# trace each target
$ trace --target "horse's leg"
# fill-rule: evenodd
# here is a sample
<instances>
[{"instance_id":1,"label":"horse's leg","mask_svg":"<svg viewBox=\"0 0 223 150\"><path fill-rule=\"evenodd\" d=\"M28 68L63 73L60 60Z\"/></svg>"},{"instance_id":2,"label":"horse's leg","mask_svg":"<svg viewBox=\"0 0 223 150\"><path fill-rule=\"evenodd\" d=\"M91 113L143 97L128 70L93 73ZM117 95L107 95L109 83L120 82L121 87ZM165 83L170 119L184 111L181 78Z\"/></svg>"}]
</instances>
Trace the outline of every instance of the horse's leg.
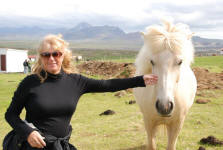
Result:
<instances>
[{"instance_id":1,"label":"horse's leg","mask_svg":"<svg viewBox=\"0 0 223 150\"><path fill-rule=\"evenodd\" d=\"M150 150L156 150L155 136L156 132L156 126L152 123L148 121L144 120L145 124L145 128L147 133L148 145L147 149Z\"/></svg>"},{"instance_id":2,"label":"horse's leg","mask_svg":"<svg viewBox=\"0 0 223 150\"><path fill-rule=\"evenodd\" d=\"M182 128L184 122L185 116L183 117L177 121L173 122L172 123L167 125L168 139L168 141L167 150L176 150L176 146L177 138L180 132L180 131Z\"/></svg>"}]
</instances>

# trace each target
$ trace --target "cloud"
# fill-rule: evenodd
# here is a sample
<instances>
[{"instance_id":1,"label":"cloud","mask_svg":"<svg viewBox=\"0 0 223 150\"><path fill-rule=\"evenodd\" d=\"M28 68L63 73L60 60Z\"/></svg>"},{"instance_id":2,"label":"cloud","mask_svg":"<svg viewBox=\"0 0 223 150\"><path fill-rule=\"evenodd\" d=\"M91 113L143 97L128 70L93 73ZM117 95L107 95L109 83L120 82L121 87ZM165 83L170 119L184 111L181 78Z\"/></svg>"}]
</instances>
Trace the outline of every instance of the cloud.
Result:
<instances>
[{"instance_id":1,"label":"cloud","mask_svg":"<svg viewBox=\"0 0 223 150\"><path fill-rule=\"evenodd\" d=\"M49 27L61 27L72 28L80 22L87 22L93 25L112 25L121 27L124 30L128 32L143 30L147 26L159 23L161 18L164 16L171 16L176 22L180 22L188 24L194 32L198 32L201 36L204 32L206 36L215 37L223 37L223 16L222 17L223 11L222 7L223 5L223 1L219 0L186 0L188 1L170 0L119 0L106 1L104 0L63 0L65 1L57 0L40 0L36 1L26 0L8 0L1 2L0 8L0 18L1 26L39 26L48 28Z\"/></svg>"}]
</instances>

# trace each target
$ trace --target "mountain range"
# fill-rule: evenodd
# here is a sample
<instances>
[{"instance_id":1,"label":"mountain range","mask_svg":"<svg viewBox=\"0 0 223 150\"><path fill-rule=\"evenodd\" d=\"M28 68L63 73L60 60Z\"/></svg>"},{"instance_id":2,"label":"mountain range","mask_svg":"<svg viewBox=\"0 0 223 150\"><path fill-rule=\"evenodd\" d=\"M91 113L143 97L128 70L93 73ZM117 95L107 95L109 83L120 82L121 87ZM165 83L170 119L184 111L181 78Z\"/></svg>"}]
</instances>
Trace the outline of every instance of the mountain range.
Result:
<instances>
[{"instance_id":1,"label":"mountain range","mask_svg":"<svg viewBox=\"0 0 223 150\"><path fill-rule=\"evenodd\" d=\"M139 32L133 32L127 33L118 27L105 25L106 26L93 26L87 23L83 22L70 29L64 28L48 28L48 29L35 26L33 27L20 27L16 28L6 27L1 27L0 30L0 40L38 40L40 39L47 34L59 34L59 33L63 35L64 39L71 41L76 41L80 43L82 42L84 43L88 42L89 43L98 43L103 42L115 44L126 43L131 43L131 44L127 46L132 46L132 48L138 48L143 42L141 36ZM214 49L214 50L218 49L223 48L223 40L219 39L209 39L196 36L195 35L192 39L196 49L199 50L207 50Z\"/></svg>"}]
</instances>

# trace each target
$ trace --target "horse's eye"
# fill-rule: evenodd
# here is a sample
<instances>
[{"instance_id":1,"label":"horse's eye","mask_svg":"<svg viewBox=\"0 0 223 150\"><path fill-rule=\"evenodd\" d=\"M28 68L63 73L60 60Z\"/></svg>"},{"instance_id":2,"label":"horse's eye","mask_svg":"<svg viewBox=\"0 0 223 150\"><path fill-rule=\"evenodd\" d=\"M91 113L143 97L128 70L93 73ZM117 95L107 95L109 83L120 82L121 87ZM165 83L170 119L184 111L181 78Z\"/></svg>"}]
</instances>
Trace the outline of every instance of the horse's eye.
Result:
<instances>
[{"instance_id":1,"label":"horse's eye","mask_svg":"<svg viewBox=\"0 0 223 150\"><path fill-rule=\"evenodd\" d=\"M176 64L181 65L182 64L182 60L181 60Z\"/></svg>"},{"instance_id":2,"label":"horse's eye","mask_svg":"<svg viewBox=\"0 0 223 150\"><path fill-rule=\"evenodd\" d=\"M150 62L154 67L154 63L152 59Z\"/></svg>"}]
</instances>

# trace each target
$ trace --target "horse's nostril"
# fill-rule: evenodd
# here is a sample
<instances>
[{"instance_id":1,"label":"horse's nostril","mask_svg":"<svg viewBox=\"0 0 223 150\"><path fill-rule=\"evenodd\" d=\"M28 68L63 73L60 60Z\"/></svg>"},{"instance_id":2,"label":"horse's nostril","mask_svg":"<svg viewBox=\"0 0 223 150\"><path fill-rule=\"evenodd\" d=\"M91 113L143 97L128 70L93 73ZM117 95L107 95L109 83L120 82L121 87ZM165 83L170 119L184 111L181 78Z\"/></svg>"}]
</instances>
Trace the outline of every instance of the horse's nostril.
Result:
<instances>
[{"instance_id":1,"label":"horse's nostril","mask_svg":"<svg viewBox=\"0 0 223 150\"><path fill-rule=\"evenodd\" d=\"M167 115L171 114L172 111L174 106L174 103L170 101L165 105L164 104L163 105L161 101L157 100L155 106L157 110L158 113L164 116L168 116Z\"/></svg>"},{"instance_id":2,"label":"horse's nostril","mask_svg":"<svg viewBox=\"0 0 223 150\"><path fill-rule=\"evenodd\" d=\"M159 100L157 100L156 103L156 109L159 110Z\"/></svg>"},{"instance_id":3,"label":"horse's nostril","mask_svg":"<svg viewBox=\"0 0 223 150\"><path fill-rule=\"evenodd\" d=\"M172 111L173 109L173 102L169 102L169 111Z\"/></svg>"}]
</instances>

